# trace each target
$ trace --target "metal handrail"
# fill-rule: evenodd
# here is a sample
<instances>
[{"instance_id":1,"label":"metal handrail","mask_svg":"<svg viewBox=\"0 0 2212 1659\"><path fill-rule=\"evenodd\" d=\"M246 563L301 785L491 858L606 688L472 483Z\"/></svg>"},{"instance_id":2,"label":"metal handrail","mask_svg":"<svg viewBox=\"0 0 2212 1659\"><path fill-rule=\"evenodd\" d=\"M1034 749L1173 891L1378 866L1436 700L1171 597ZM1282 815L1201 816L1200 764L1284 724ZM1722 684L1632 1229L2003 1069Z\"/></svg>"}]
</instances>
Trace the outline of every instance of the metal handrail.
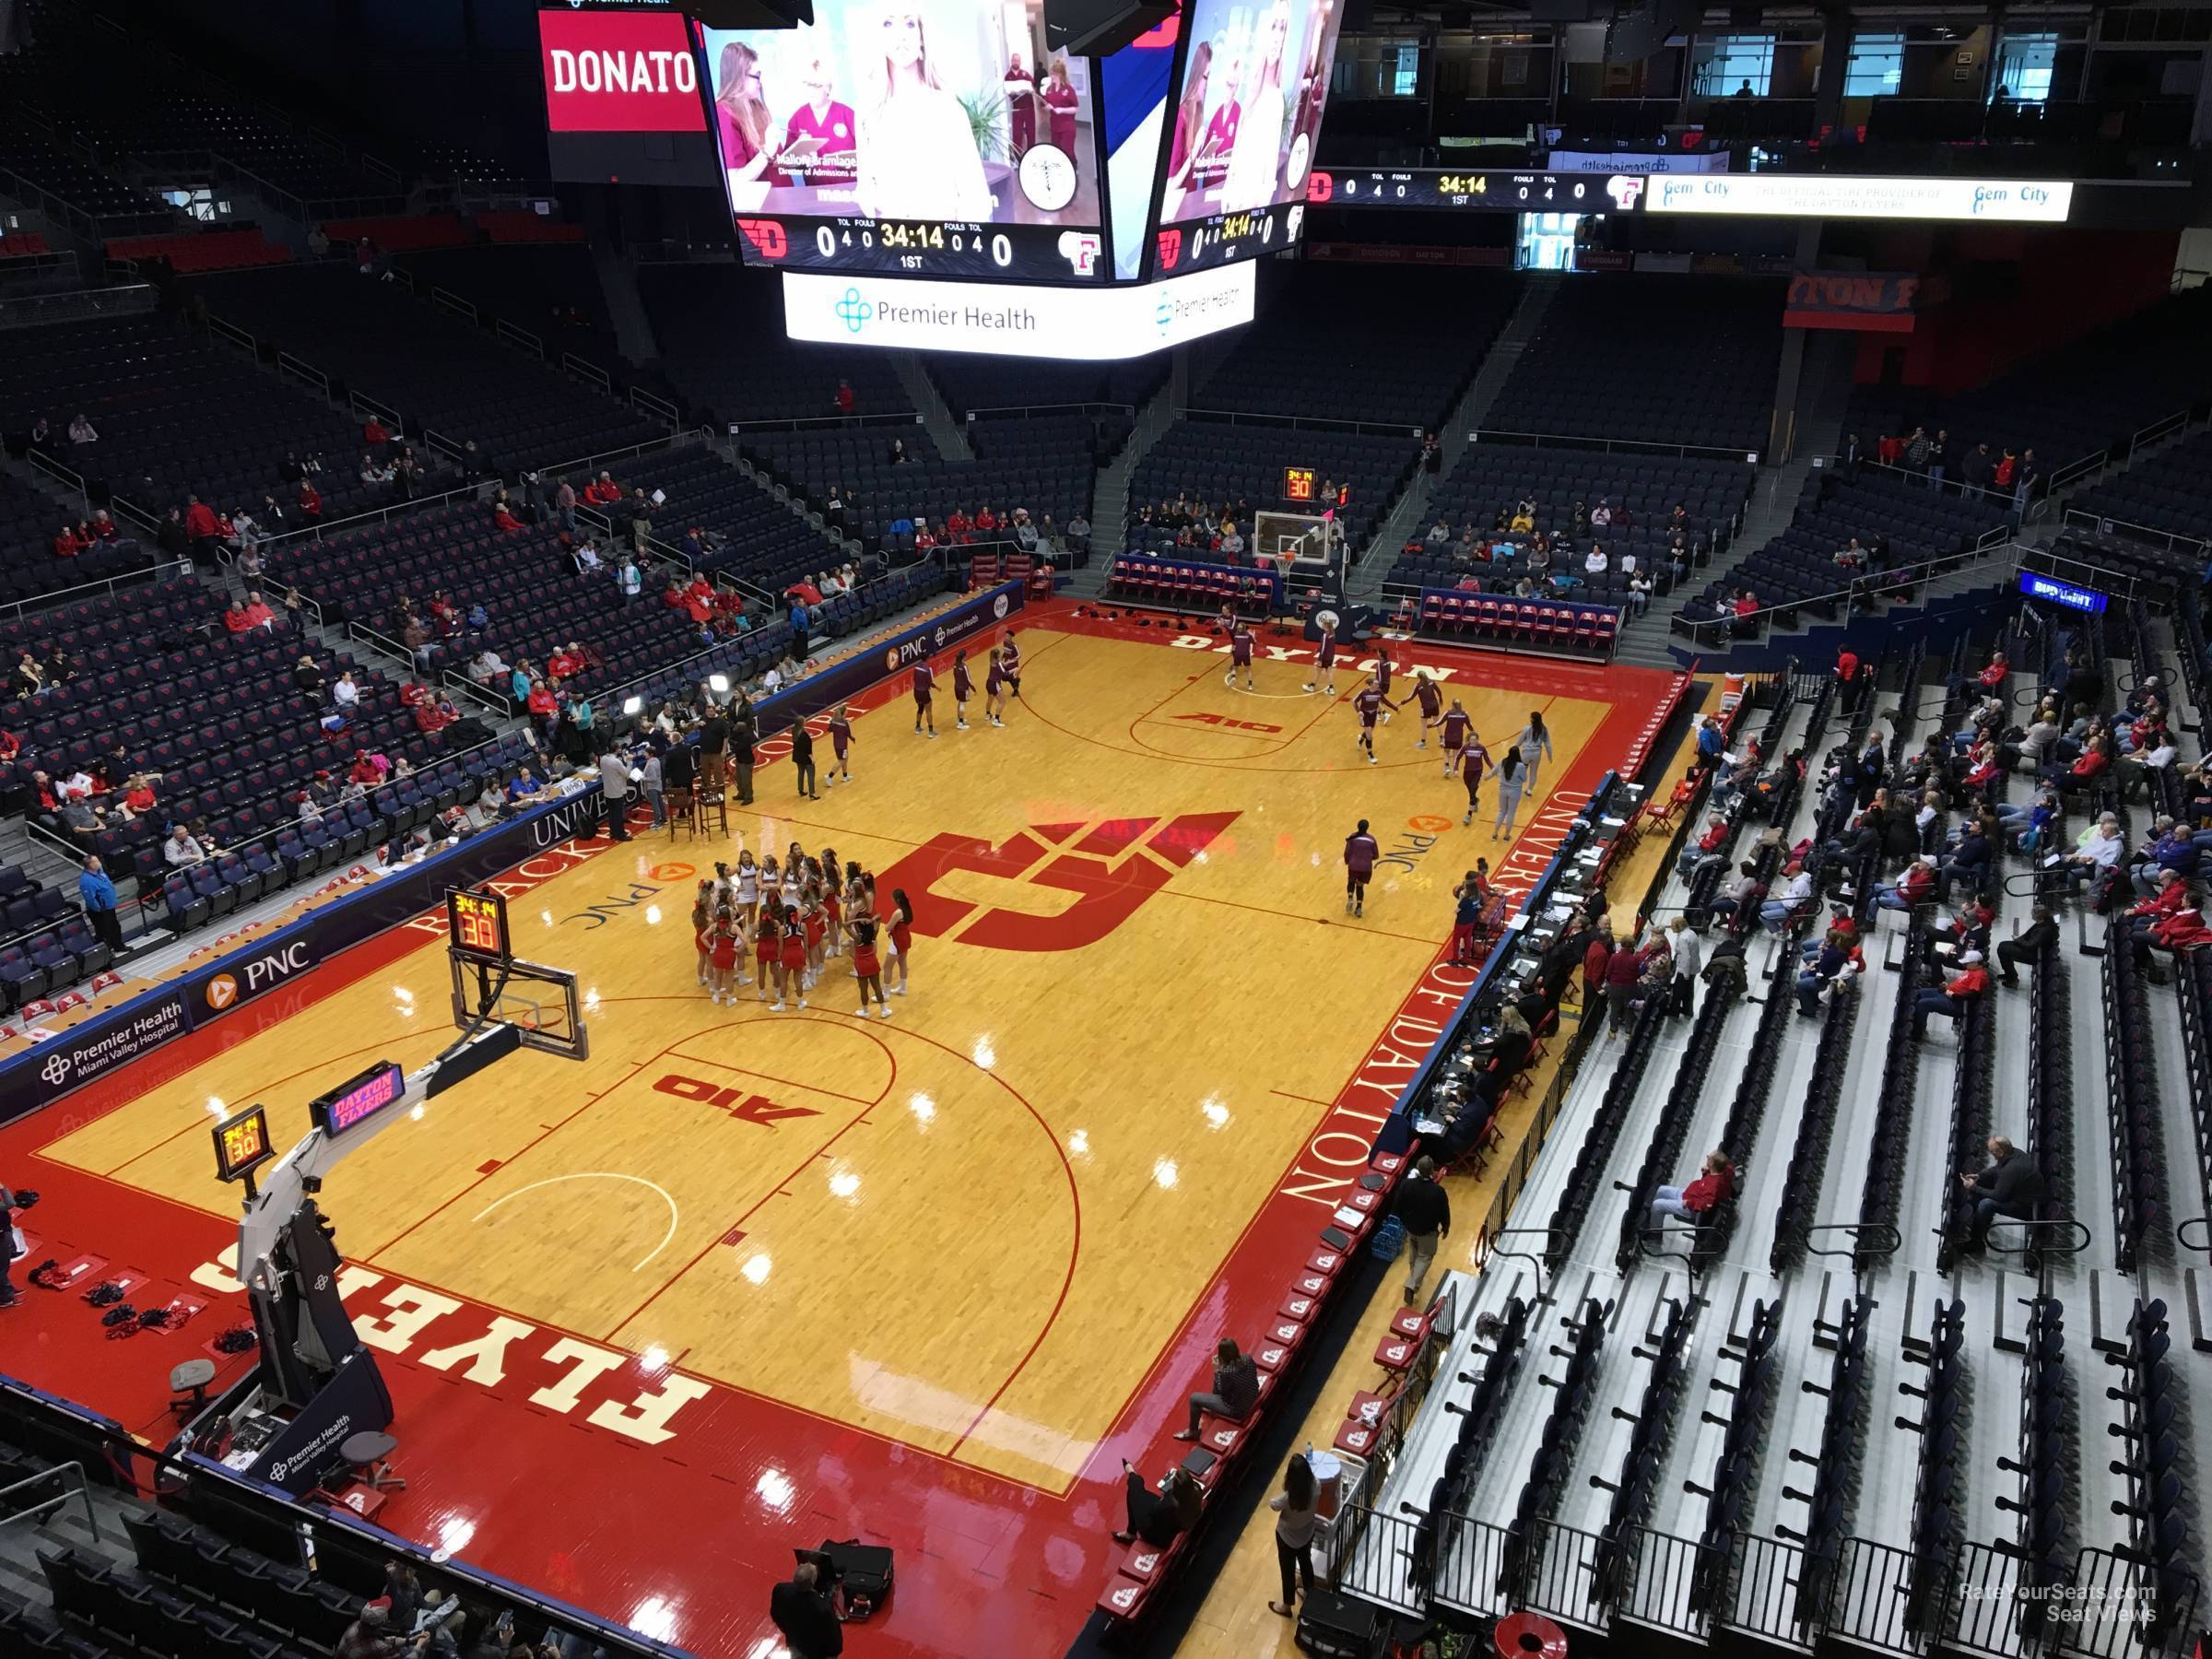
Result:
<instances>
[{"instance_id":1,"label":"metal handrail","mask_svg":"<svg viewBox=\"0 0 2212 1659\"><path fill-rule=\"evenodd\" d=\"M1848 607L1867 594L1925 580L1980 560L2000 543L1992 537L2003 537L2003 545L2022 549L2013 559L2014 570L2030 549L2029 545L2012 542L2009 532L2000 526L1986 533L1970 548L1872 572L1857 579L1847 588L1761 607L1742 618L1732 614L1717 618L1692 619L1677 615L1670 619L1670 627L1695 640L1706 629L1734 629L1738 623L1756 623L1761 629L1784 612L1792 613L1841 601Z\"/></svg>"},{"instance_id":2,"label":"metal handrail","mask_svg":"<svg viewBox=\"0 0 2212 1659\"><path fill-rule=\"evenodd\" d=\"M78 597L89 597L95 589L112 594L119 584L136 585L166 580L174 575L191 576L194 568L188 559L159 561L147 571L133 573L126 577L112 577L49 591L26 599L0 604L0 614L12 613L16 620L25 620L32 610L76 602Z\"/></svg>"},{"instance_id":3,"label":"metal handrail","mask_svg":"<svg viewBox=\"0 0 2212 1659\"><path fill-rule=\"evenodd\" d=\"M2082 508L2067 506L2064 521L2068 524L2078 523L2089 525L2098 533L2114 532L2136 539L2163 541L2170 552L2179 545L2194 548L2198 559L2212 553L2212 540L2190 536L2126 520L2117 519Z\"/></svg>"},{"instance_id":4,"label":"metal handrail","mask_svg":"<svg viewBox=\"0 0 2212 1659\"><path fill-rule=\"evenodd\" d=\"M50 1467L0 1488L0 1500L19 1490L60 1477L68 1477L74 1483L74 1492L65 1490L50 1499L41 1500L22 1509L0 1513L0 1527L27 1519L41 1519L45 1514L66 1504L73 1495L83 1503L87 1526L96 1542L101 1535L81 1463L73 1461Z\"/></svg>"},{"instance_id":5,"label":"metal handrail","mask_svg":"<svg viewBox=\"0 0 2212 1659\"><path fill-rule=\"evenodd\" d=\"M1723 446L1606 439L1594 436L1523 431L1510 429L1476 428L1469 434L1471 442L1503 441L1540 448L1549 446L1592 450L1608 453L1668 453L1683 458L1712 458L1756 465L1759 455L1739 446Z\"/></svg>"}]
</instances>

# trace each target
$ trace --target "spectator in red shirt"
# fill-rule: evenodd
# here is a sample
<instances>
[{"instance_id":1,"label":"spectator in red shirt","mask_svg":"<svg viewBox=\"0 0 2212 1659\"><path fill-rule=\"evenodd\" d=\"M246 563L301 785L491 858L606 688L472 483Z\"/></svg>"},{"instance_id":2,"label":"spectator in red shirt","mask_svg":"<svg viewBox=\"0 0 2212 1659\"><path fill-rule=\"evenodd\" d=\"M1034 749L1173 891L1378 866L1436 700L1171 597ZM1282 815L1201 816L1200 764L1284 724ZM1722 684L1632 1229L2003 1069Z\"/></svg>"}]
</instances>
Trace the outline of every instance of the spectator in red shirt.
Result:
<instances>
[{"instance_id":1,"label":"spectator in red shirt","mask_svg":"<svg viewBox=\"0 0 2212 1659\"><path fill-rule=\"evenodd\" d=\"M298 505L304 517L310 521L320 521L324 509L323 500L311 479L302 479L298 499Z\"/></svg>"},{"instance_id":2,"label":"spectator in red shirt","mask_svg":"<svg viewBox=\"0 0 2212 1659\"><path fill-rule=\"evenodd\" d=\"M81 542L71 525L65 524L60 532L53 539L53 548L56 557L72 559L85 550L86 544Z\"/></svg>"},{"instance_id":3,"label":"spectator in red shirt","mask_svg":"<svg viewBox=\"0 0 2212 1659\"><path fill-rule=\"evenodd\" d=\"M418 686L418 696L413 702L413 717L418 731L426 735L435 735L457 718L458 713Z\"/></svg>"},{"instance_id":4,"label":"spectator in red shirt","mask_svg":"<svg viewBox=\"0 0 2212 1659\"><path fill-rule=\"evenodd\" d=\"M999 525L1000 522L987 503L980 508L974 519L974 527L978 535L987 539L994 535Z\"/></svg>"},{"instance_id":5,"label":"spectator in red shirt","mask_svg":"<svg viewBox=\"0 0 2212 1659\"><path fill-rule=\"evenodd\" d=\"M687 607L688 601L686 594L675 577L671 576L662 596L662 603L666 608L680 609Z\"/></svg>"},{"instance_id":6,"label":"spectator in red shirt","mask_svg":"<svg viewBox=\"0 0 2212 1659\"><path fill-rule=\"evenodd\" d=\"M785 597L796 597L811 608L819 606L823 602L820 589L811 578L803 577L785 590Z\"/></svg>"},{"instance_id":7,"label":"spectator in red shirt","mask_svg":"<svg viewBox=\"0 0 2212 1659\"><path fill-rule=\"evenodd\" d=\"M520 530L524 527L511 511L508 503L503 497L494 503L494 524L496 530L502 533Z\"/></svg>"},{"instance_id":8,"label":"spectator in red shirt","mask_svg":"<svg viewBox=\"0 0 2212 1659\"><path fill-rule=\"evenodd\" d=\"M244 609L247 629L265 629L273 631L276 621L274 610L265 603L259 590L249 590L245 598Z\"/></svg>"},{"instance_id":9,"label":"spectator in red shirt","mask_svg":"<svg viewBox=\"0 0 2212 1659\"><path fill-rule=\"evenodd\" d=\"M612 480L609 472L603 471L584 490L584 499L587 503L596 506L606 506L619 502L621 499L620 488Z\"/></svg>"},{"instance_id":10,"label":"spectator in red shirt","mask_svg":"<svg viewBox=\"0 0 2212 1659\"><path fill-rule=\"evenodd\" d=\"M840 379L835 395L835 404L841 415L851 417L855 410L855 396L847 380Z\"/></svg>"},{"instance_id":11,"label":"spectator in red shirt","mask_svg":"<svg viewBox=\"0 0 2212 1659\"><path fill-rule=\"evenodd\" d=\"M957 506L946 520L947 534L956 545L968 545L972 542L972 521Z\"/></svg>"},{"instance_id":12,"label":"spectator in red shirt","mask_svg":"<svg viewBox=\"0 0 2212 1659\"><path fill-rule=\"evenodd\" d=\"M935 550L939 544L936 535L929 528L926 520L918 518L914 522L914 545L916 551L925 553Z\"/></svg>"},{"instance_id":13,"label":"spectator in red shirt","mask_svg":"<svg viewBox=\"0 0 2212 1659\"><path fill-rule=\"evenodd\" d=\"M1924 989L1916 994L1912 1014L1913 1035L1916 1040L1924 1038L1928 1018L1937 1013L1959 1017L1971 1000L1984 994L1990 987L1990 978L1980 951L1969 949L1959 957L1959 969L1939 989Z\"/></svg>"},{"instance_id":14,"label":"spectator in red shirt","mask_svg":"<svg viewBox=\"0 0 2212 1659\"><path fill-rule=\"evenodd\" d=\"M1685 1220L1695 1226L1707 1218L1732 1194L1734 1175L1732 1163L1723 1152L1715 1148L1707 1155L1699 1176L1685 1187L1661 1186L1656 1190L1650 1212L1650 1230L1654 1232L1660 1231L1668 1218Z\"/></svg>"},{"instance_id":15,"label":"spectator in red shirt","mask_svg":"<svg viewBox=\"0 0 2212 1659\"><path fill-rule=\"evenodd\" d=\"M1724 815L1714 813L1709 816L1706 826L1698 838L1684 851L1677 863L1677 876L1686 883L1693 881L1699 869L1707 864L1725 862L1724 845L1728 838L1728 824Z\"/></svg>"},{"instance_id":16,"label":"spectator in red shirt","mask_svg":"<svg viewBox=\"0 0 2212 1659\"><path fill-rule=\"evenodd\" d=\"M196 549L203 544L222 539L224 535L214 511L195 495L189 497L184 524L188 540Z\"/></svg>"},{"instance_id":17,"label":"spectator in red shirt","mask_svg":"<svg viewBox=\"0 0 2212 1659\"><path fill-rule=\"evenodd\" d=\"M1854 684L1860 668L1860 658L1846 646L1839 650L1836 665L1836 677L1840 684L1847 688Z\"/></svg>"},{"instance_id":18,"label":"spectator in red shirt","mask_svg":"<svg viewBox=\"0 0 2212 1659\"><path fill-rule=\"evenodd\" d=\"M228 631L233 635L241 635L252 626L242 602L234 601L224 615L224 624Z\"/></svg>"},{"instance_id":19,"label":"spectator in red shirt","mask_svg":"<svg viewBox=\"0 0 2212 1659\"><path fill-rule=\"evenodd\" d=\"M364 424L362 429L364 442L373 450L391 442L391 434L379 418L372 415Z\"/></svg>"},{"instance_id":20,"label":"spectator in red shirt","mask_svg":"<svg viewBox=\"0 0 2212 1659\"><path fill-rule=\"evenodd\" d=\"M1757 630L1756 619L1759 607L1752 589L1747 588L1739 592L1733 604L1734 631L1738 637L1749 635Z\"/></svg>"}]
</instances>

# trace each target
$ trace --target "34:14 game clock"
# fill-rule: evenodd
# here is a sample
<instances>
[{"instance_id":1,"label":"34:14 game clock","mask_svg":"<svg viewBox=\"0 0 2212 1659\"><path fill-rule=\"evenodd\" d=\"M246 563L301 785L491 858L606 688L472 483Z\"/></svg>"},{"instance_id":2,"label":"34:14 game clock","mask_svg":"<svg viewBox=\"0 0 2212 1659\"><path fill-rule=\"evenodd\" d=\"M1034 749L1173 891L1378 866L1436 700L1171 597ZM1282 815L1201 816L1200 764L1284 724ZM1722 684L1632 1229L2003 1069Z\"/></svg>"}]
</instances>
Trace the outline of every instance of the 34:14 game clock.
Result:
<instances>
[{"instance_id":1,"label":"34:14 game clock","mask_svg":"<svg viewBox=\"0 0 2212 1659\"><path fill-rule=\"evenodd\" d=\"M483 960L504 960L512 956L507 913L503 898L495 892L449 888L447 898L450 947L456 952Z\"/></svg>"}]
</instances>

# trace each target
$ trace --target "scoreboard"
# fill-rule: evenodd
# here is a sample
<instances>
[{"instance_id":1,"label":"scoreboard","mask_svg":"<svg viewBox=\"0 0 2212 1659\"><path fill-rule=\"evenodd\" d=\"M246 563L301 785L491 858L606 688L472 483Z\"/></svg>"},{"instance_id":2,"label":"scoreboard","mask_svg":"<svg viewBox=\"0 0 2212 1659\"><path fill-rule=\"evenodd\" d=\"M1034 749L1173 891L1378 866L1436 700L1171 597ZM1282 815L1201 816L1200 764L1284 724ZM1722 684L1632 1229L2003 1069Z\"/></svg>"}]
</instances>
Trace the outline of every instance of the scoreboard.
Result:
<instances>
[{"instance_id":1,"label":"scoreboard","mask_svg":"<svg viewBox=\"0 0 2212 1659\"><path fill-rule=\"evenodd\" d=\"M1421 169L1317 171L1310 182L1308 200L1312 205L1503 212L1554 212L1604 214L1637 210L1650 183L1642 175Z\"/></svg>"},{"instance_id":2,"label":"scoreboard","mask_svg":"<svg viewBox=\"0 0 2212 1659\"><path fill-rule=\"evenodd\" d=\"M482 961L504 961L512 956L506 905L502 897L491 890L448 889L447 901L450 947L457 953Z\"/></svg>"}]
</instances>

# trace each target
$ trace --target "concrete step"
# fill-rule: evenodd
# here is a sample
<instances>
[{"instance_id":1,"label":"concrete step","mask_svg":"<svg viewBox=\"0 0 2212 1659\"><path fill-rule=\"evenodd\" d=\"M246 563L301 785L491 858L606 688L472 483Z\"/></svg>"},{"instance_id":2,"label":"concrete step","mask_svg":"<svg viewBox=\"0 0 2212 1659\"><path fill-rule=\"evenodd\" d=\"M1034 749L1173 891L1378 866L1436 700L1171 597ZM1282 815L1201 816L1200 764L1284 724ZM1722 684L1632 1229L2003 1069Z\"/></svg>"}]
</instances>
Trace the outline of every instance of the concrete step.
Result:
<instances>
[{"instance_id":1,"label":"concrete step","mask_svg":"<svg viewBox=\"0 0 2212 1659\"><path fill-rule=\"evenodd\" d=\"M917 412L922 415L924 427L944 459L968 461L975 457L963 423L956 419L935 383L930 380L920 353L898 350L888 354Z\"/></svg>"}]
</instances>

